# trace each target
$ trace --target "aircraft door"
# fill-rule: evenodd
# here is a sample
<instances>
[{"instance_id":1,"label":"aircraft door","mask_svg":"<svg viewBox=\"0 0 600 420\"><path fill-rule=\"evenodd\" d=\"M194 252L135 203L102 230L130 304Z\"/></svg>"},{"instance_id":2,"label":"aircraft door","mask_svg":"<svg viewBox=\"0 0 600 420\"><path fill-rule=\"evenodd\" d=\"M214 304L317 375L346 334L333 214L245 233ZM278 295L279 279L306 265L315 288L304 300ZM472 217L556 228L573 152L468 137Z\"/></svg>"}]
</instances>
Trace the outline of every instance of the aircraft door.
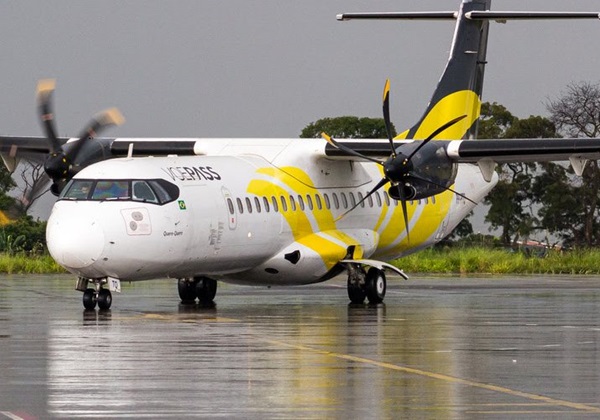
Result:
<instances>
[{"instance_id":1,"label":"aircraft door","mask_svg":"<svg viewBox=\"0 0 600 420\"><path fill-rule=\"evenodd\" d=\"M228 225L230 230L235 230L237 226L237 214L233 199L231 194L227 188L222 187L221 191L224 199L228 214Z\"/></svg>"}]
</instances>

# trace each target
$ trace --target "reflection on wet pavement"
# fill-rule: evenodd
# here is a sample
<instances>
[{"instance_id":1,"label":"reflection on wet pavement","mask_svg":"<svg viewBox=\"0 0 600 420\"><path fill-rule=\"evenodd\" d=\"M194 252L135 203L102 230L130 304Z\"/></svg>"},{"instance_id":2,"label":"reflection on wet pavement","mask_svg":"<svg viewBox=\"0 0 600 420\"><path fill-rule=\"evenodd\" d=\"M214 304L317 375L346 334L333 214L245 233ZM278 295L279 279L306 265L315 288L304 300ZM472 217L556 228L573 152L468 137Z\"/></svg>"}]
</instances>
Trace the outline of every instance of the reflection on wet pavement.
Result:
<instances>
[{"instance_id":1,"label":"reflection on wet pavement","mask_svg":"<svg viewBox=\"0 0 600 420\"><path fill-rule=\"evenodd\" d=\"M343 278L309 288L269 289L221 285L215 307L179 306L174 281L156 281L125 285L123 294L115 297L112 311L83 311L80 294L72 290L73 279L43 276L32 277L0 277L0 418L94 417L171 418L191 417L298 418L455 418L510 415L524 418L600 416L600 279L556 277L548 279L416 279L408 283L392 279L384 306L348 306Z\"/></svg>"}]
</instances>

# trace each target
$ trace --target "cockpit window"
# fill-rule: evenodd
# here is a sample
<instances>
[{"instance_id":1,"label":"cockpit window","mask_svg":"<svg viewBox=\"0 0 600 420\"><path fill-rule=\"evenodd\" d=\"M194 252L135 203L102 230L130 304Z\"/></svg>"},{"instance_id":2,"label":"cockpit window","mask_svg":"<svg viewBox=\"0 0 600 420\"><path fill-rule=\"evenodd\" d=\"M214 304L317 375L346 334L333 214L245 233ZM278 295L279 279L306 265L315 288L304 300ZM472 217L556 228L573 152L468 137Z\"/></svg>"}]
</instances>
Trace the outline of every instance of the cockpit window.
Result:
<instances>
[{"instance_id":1,"label":"cockpit window","mask_svg":"<svg viewBox=\"0 0 600 420\"><path fill-rule=\"evenodd\" d=\"M122 199L126 199L130 197L129 190L129 181L97 181L91 197L92 200L101 200Z\"/></svg>"},{"instance_id":2,"label":"cockpit window","mask_svg":"<svg viewBox=\"0 0 600 420\"><path fill-rule=\"evenodd\" d=\"M94 180L72 179L64 189L59 199L70 200L81 200L104 201L117 200L121 201L126 200L157 204L164 204L176 200L179 196L179 188L175 185L163 179L145 180Z\"/></svg>"},{"instance_id":3,"label":"cockpit window","mask_svg":"<svg viewBox=\"0 0 600 420\"><path fill-rule=\"evenodd\" d=\"M158 203L158 199L148 184L144 181L132 181L133 197L134 201L140 201L154 203Z\"/></svg>"}]
</instances>

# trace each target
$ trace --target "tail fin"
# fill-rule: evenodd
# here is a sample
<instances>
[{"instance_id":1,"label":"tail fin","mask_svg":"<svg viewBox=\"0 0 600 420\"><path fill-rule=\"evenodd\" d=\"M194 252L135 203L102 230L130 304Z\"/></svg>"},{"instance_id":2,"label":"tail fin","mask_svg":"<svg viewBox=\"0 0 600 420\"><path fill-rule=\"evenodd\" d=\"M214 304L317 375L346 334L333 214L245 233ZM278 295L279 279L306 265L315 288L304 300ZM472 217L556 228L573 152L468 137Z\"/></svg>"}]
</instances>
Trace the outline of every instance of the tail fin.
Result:
<instances>
[{"instance_id":1,"label":"tail fin","mask_svg":"<svg viewBox=\"0 0 600 420\"><path fill-rule=\"evenodd\" d=\"M448 122L466 114L464 119L438 134L435 138L451 140L477 137L477 123L480 113L489 26L490 19L504 24L507 20L562 19L600 19L597 12L491 12L491 0L462 0L459 12L357 13L345 13L337 16L338 20L365 19L449 20L456 19L457 23L449 59L445 70L439 82L425 113L418 122L410 129L395 138L402 139L424 139Z\"/></svg>"},{"instance_id":2,"label":"tail fin","mask_svg":"<svg viewBox=\"0 0 600 420\"><path fill-rule=\"evenodd\" d=\"M419 121L409 130L399 135L398 138L424 139L441 126L449 121L462 115L468 116L463 120L437 136L437 138L454 139L475 138L477 134L477 124L480 114L483 83L486 60L489 25L489 20L472 20L466 17L469 12L489 10L492 0L464 0L456 16L457 22L449 59L447 65L425 112Z\"/></svg>"}]
</instances>

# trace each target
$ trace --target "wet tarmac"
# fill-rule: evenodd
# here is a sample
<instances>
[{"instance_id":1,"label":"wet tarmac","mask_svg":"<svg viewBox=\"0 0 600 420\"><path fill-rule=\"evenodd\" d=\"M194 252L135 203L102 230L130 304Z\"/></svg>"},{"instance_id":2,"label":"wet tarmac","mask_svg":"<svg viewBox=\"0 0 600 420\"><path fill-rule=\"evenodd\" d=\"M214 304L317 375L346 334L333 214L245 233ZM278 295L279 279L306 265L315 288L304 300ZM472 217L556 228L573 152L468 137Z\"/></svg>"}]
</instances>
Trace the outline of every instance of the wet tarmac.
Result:
<instances>
[{"instance_id":1,"label":"wet tarmac","mask_svg":"<svg viewBox=\"0 0 600 420\"><path fill-rule=\"evenodd\" d=\"M74 280L68 276L0 277L0 420L24 418L320 418L600 418L600 278L585 277L515 278L414 278L408 282L389 278L385 305L348 306L344 278L311 287L275 289L220 285L215 308L179 306L175 281L156 281L123 285L123 294L115 296L111 312L83 311L80 293L73 291Z\"/></svg>"}]
</instances>

